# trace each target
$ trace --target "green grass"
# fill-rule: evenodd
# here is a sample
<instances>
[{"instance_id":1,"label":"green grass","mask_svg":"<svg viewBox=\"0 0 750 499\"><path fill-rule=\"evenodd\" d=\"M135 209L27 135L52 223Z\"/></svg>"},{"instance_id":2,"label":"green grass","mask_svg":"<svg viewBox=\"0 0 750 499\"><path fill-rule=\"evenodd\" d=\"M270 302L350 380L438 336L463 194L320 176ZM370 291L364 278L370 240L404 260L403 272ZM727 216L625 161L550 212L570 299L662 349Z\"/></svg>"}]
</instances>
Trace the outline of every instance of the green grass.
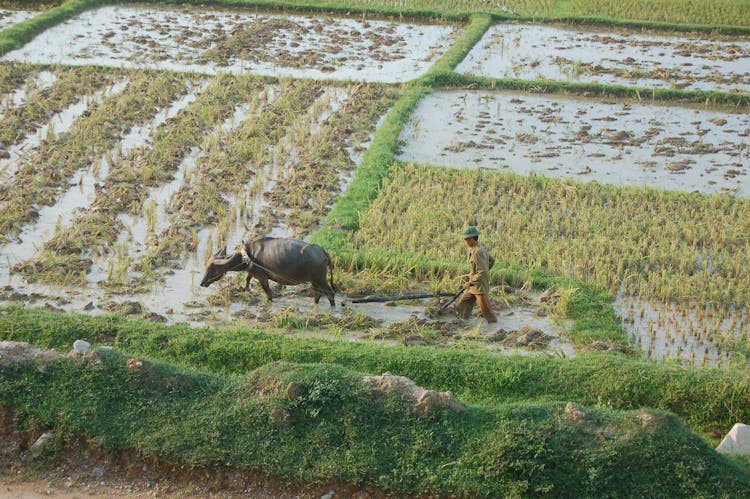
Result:
<instances>
[{"instance_id":1,"label":"green grass","mask_svg":"<svg viewBox=\"0 0 750 499\"><path fill-rule=\"evenodd\" d=\"M598 97L613 97L626 98L643 103L665 102L702 104L707 107L720 106L744 110L750 107L750 94L744 93L702 90L689 90L658 88L647 88L608 84L588 83L554 80L522 80L484 77L460 74L451 71L432 73L430 82L433 86L442 88L465 87L488 90L511 90L529 92L536 94L548 94L552 97L556 95L574 95L587 98Z\"/></svg>"},{"instance_id":2,"label":"green grass","mask_svg":"<svg viewBox=\"0 0 750 499\"><path fill-rule=\"evenodd\" d=\"M726 433L735 422L750 420L750 375L745 371L726 369L686 368L668 364L657 364L615 354L588 354L569 359L546 357L506 356L483 351L444 350L424 347L393 347L316 339L303 339L265 332L240 329L224 329L212 330L179 325L168 326L110 316L94 317L76 314L62 314L16 307L0 308L0 339L26 342L67 353L76 339L84 339L96 345L113 345L119 350L215 374L228 375L246 373L275 361L340 365L356 371L372 374L391 373L411 378L420 385L430 389L451 391L464 401L489 406L509 403L571 401L587 405L632 410L648 407L675 412L693 431L716 436Z\"/></svg>"},{"instance_id":3,"label":"green grass","mask_svg":"<svg viewBox=\"0 0 750 499\"><path fill-rule=\"evenodd\" d=\"M272 363L243 376L218 377L147 361L139 368L128 368L128 356L115 352L98 352L84 360L62 358L39 367L33 362L0 367L0 406L15 408L15 421L23 428L53 428L63 439L86 438L99 442L109 450L136 450L140 457L159 457L187 467L229 466L312 482L338 480L384 489L393 493L425 493L467 496L532 496L577 497L629 496L698 497L737 497L750 495L750 476L689 431L672 414L656 411L629 411L583 407L584 416L567 414L564 402L502 404L494 408L470 407L460 413L439 409L420 416L408 400L367 389L357 372L338 366L282 363Z\"/></svg>"}]
</instances>

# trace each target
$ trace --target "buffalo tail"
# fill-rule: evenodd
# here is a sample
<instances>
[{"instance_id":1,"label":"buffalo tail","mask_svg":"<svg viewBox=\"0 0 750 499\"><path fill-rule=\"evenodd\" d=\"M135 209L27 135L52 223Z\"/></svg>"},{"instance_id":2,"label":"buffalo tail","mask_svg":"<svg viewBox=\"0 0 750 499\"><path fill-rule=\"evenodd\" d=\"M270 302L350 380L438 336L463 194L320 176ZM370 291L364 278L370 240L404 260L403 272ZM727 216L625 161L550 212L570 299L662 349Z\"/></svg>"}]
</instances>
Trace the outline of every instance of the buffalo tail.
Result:
<instances>
[{"instance_id":1,"label":"buffalo tail","mask_svg":"<svg viewBox=\"0 0 750 499\"><path fill-rule=\"evenodd\" d=\"M326 251L327 262L329 269L329 283L331 288L335 293L336 289L334 284L333 271L333 265L332 260L329 254Z\"/></svg>"}]
</instances>

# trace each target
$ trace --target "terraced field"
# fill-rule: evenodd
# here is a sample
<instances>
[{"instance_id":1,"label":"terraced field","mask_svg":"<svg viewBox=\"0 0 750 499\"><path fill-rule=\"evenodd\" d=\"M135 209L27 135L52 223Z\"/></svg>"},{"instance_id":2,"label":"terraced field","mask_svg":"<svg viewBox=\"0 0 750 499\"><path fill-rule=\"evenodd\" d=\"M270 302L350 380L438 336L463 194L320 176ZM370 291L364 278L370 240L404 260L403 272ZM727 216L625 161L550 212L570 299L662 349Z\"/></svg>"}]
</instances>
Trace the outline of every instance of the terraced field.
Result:
<instances>
[{"instance_id":1,"label":"terraced field","mask_svg":"<svg viewBox=\"0 0 750 499\"><path fill-rule=\"evenodd\" d=\"M638 0L612 5L597 1L423 2L408 4L306 3L300 11L263 10L239 3L210 5L65 2L35 11L0 10L0 340L26 341L41 349L69 350L75 338L103 347L72 358L0 341L0 432L8 442L6 477L29 469L31 445L46 429L64 434L53 454L79 440L85 449L138 463L150 459L203 472L219 467L243 477L256 472L308 484L333 484L350 493L481 496L600 495L743 496L750 490L747 466L711 450L732 423L749 417L750 301L750 147L750 18L741 5L716 2L702 12L709 26L673 24L696 21L695 2L686 0L644 9ZM335 262L337 306L315 306L306 287L276 288L271 302L235 272L207 289L198 285L210 255L257 236L295 237L323 245ZM501 322L455 319L454 307L439 311L449 298L354 304L353 298L456 291L467 268L460 232L469 224L480 227L481 241L499 261L491 271L492 304Z\"/></svg>"}]
</instances>

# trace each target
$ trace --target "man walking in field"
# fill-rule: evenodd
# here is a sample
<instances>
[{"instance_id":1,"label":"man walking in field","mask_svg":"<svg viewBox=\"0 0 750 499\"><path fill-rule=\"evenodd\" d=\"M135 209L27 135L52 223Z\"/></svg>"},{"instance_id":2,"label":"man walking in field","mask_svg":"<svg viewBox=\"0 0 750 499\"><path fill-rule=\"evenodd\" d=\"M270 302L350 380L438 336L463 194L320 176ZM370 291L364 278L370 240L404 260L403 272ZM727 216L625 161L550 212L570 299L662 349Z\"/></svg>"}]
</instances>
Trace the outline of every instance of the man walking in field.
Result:
<instances>
[{"instance_id":1,"label":"man walking in field","mask_svg":"<svg viewBox=\"0 0 750 499\"><path fill-rule=\"evenodd\" d=\"M475 302L479 304L481 315L490 323L498 322L492 310L489 301L489 270L495 261L478 242L479 232L476 227L470 226L463 232L463 237L468 247L468 261L470 265L469 281L463 284L464 290L458 304L458 317L462 319L469 319Z\"/></svg>"}]
</instances>

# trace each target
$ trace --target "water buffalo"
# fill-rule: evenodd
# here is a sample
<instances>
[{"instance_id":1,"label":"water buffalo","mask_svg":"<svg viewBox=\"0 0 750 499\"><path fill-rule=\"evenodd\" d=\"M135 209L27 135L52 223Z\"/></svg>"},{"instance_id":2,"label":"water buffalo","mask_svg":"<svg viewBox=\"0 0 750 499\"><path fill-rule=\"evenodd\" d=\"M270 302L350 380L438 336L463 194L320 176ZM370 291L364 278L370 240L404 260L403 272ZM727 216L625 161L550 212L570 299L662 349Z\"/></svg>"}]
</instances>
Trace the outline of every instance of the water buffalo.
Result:
<instances>
[{"instance_id":1,"label":"water buffalo","mask_svg":"<svg viewBox=\"0 0 750 499\"><path fill-rule=\"evenodd\" d=\"M272 296L268 281L269 279L283 285L293 285L309 282L313 285L314 300L317 305L323 293L327 296L331 306L335 306L332 261L327 252L320 246L293 239L265 237L244 243L239 250L228 256L225 247L210 258L200 286L207 287L230 271L247 271L245 290L249 289L250 282L253 277L257 278L270 301ZM330 269L330 284L326 280L326 270Z\"/></svg>"}]
</instances>

